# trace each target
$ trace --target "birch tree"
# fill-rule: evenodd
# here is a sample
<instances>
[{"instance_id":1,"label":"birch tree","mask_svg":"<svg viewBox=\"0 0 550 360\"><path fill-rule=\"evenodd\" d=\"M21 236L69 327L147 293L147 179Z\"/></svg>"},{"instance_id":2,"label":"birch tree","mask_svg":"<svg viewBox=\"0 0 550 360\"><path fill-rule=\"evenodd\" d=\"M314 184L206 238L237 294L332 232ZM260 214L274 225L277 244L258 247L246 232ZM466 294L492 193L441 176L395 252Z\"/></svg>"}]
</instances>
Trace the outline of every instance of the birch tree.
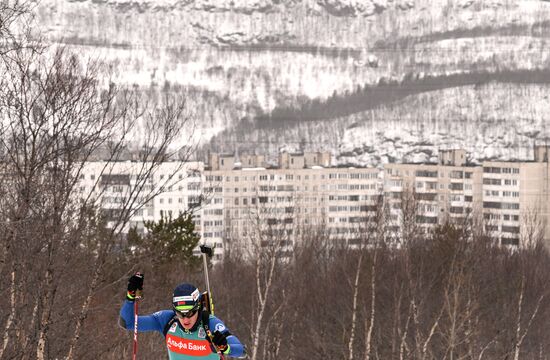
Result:
<instances>
[{"instance_id":1,"label":"birch tree","mask_svg":"<svg viewBox=\"0 0 550 360\"><path fill-rule=\"evenodd\" d=\"M19 357L49 358L62 354L70 359L74 358L81 330L112 249L122 241L121 235L131 215L161 191L162 187L144 190L145 182L171 153L170 145L176 140L185 118L183 101L167 99L160 107L144 107L138 101L138 95L119 90L112 84L104 88L100 80L101 64L93 61L84 62L60 49L50 59L32 50L23 48L12 52L0 89L2 176L0 212L3 218L1 239L4 251L1 271L13 280L1 285L16 301L9 301L10 315L6 322L1 352L9 351ZM149 130L143 142L145 151L141 169L137 172L136 181L109 227L98 202L102 190L99 179L91 192L99 197L81 195L78 184L86 163L101 150L107 160L99 178L113 171L107 164L119 158L137 124ZM66 294L66 282L70 280L75 270L84 285L70 299L81 304L71 309L72 316L62 316ZM69 343L50 343L50 333L62 325L73 329Z\"/></svg>"}]
</instances>

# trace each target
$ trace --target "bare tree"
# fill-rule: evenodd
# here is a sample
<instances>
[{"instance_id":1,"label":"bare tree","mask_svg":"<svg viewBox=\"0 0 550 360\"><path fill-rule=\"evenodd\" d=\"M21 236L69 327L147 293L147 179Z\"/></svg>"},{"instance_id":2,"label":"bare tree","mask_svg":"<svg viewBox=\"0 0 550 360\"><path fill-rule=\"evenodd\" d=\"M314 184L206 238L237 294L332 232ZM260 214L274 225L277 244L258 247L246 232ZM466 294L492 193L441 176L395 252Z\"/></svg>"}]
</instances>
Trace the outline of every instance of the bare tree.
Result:
<instances>
[{"instance_id":1,"label":"bare tree","mask_svg":"<svg viewBox=\"0 0 550 360\"><path fill-rule=\"evenodd\" d=\"M251 340L250 355L252 360L258 359L260 355L260 345L263 345L264 353L267 343L259 344L262 338L267 342L269 337L262 333L267 330L267 324L285 304L285 297L283 293L275 294L276 281L280 275L280 269L284 261L282 252L285 244L288 240L288 236L284 228L281 228L275 224L269 224L265 215L272 211L269 204L262 204L258 201L256 211L250 215L254 222L249 223L251 227L248 233L248 238L249 258L254 263L256 287L256 306L253 310L255 314L253 318L254 322L254 327L251 334ZM272 298L276 298L275 312L269 316L267 312L274 299Z\"/></svg>"},{"instance_id":2,"label":"bare tree","mask_svg":"<svg viewBox=\"0 0 550 360\"><path fill-rule=\"evenodd\" d=\"M42 48L38 41L32 39L31 35L32 23L34 16L33 9L35 4L30 1L24 0L5 0L0 3L0 57L1 67L8 66L11 59L12 54L24 48L39 52ZM39 35L34 33L33 37L37 37Z\"/></svg>"},{"instance_id":3,"label":"bare tree","mask_svg":"<svg viewBox=\"0 0 550 360\"><path fill-rule=\"evenodd\" d=\"M120 235L133 213L162 190L162 186L144 191L143 185L170 153L170 146L177 137L184 121L184 103L176 99L165 102L161 108L143 108L136 105L136 95L119 90L113 84L103 89L99 78L101 71L100 64L91 61L85 63L59 49L50 60L35 51L22 48L11 53L10 66L2 79L0 94L2 174L2 198L0 210L4 220L1 239L4 250L0 271L10 275L9 291L15 301L10 301L10 315L4 328L3 353L9 349L19 357L30 357L30 347L34 347L34 357L41 359L64 353L70 359L74 357L82 326L112 249L121 239ZM101 149L108 149L106 160L117 160L137 124L142 124L147 129L145 162L137 173L137 179L109 228L97 201L99 197L86 197L78 191L79 179L88 161ZM67 317L60 315L66 289L64 283L76 269L86 286L80 289L74 299L81 299L81 305L71 309L74 315ZM51 345L50 340L53 324L63 324L74 328L69 343ZM101 196L101 185L98 181L94 194ZM101 175L106 175L110 170L107 161ZM17 304L33 304L29 308Z\"/></svg>"},{"instance_id":4,"label":"bare tree","mask_svg":"<svg viewBox=\"0 0 550 360\"><path fill-rule=\"evenodd\" d=\"M357 321L358 313L359 291L360 277L363 259L364 255L363 251L361 251L358 258L353 281L351 285L352 287L352 297L351 320L350 335L348 343L348 359L353 360L354 356L354 344L356 332Z\"/></svg>"}]
</instances>

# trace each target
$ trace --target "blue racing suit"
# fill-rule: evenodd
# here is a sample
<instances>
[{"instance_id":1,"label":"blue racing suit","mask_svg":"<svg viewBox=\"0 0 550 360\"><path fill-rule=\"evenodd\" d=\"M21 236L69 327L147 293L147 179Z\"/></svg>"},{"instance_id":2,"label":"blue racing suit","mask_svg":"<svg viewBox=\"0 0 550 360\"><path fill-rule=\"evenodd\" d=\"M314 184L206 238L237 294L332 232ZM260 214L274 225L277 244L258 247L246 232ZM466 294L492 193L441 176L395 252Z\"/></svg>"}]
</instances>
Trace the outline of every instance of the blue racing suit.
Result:
<instances>
[{"instance_id":1,"label":"blue racing suit","mask_svg":"<svg viewBox=\"0 0 550 360\"><path fill-rule=\"evenodd\" d=\"M219 360L219 356L216 352L214 348L207 339L206 332L202 324L202 318L197 319L198 325L194 326L192 330L187 330L182 327L177 319L173 321L165 335L165 340L170 360ZM163 334L167 325L175 316L174 310L162 310L149 315L142 315L138 316L138 332L157 331ZM209 327L212 332L218 331L222 333L228 333L227 339L228 347L224 354L233 357L243 357L245 353L243 346L236 336L230 334L222 321L213 315L209 315ZM126 300L123 305L120 311L120 315L123 327L129 330L134 330L134 319L133 302Z\"/></svg>"}]
</instances>

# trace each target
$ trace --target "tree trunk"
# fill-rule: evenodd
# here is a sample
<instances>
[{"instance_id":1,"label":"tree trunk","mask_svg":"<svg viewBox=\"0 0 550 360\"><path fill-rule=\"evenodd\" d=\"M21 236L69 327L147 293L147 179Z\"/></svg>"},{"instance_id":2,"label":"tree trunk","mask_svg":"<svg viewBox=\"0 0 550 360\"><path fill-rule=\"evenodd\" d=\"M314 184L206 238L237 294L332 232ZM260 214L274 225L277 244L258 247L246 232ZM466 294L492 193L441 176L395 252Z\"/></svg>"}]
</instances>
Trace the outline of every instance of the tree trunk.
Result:
<instances>
[{"instance_id":1,"label":"tree trunk","mask_svg":"<svg viewBox=\"0 0 550 360\"><path fill-rule=\"evenodd\" d=\"M357 309L359 286L360 275L363 255L362 251L359 256L353 287L352 317L350 333L350 338L348 344L348 360L353 360L354 355L353 350L353 345L355 336L357 317Z\"/></svg>"},{"instance_id":2,"label":"tree trunk","mask_svg":"<svg viewBox=\"0 0 550 360\"><path fill-rule=\"evenodd\" d=\"M53 276L51 269L47 269L45 278L46 288L46 292L44 298L39 300L42 304L42 313L40 318L38 342L36 352L36 356L38 360L44 360L48 358L46 353L47 349L47 338L49 329L53 300L55 295L55 291L52 280Z\"/></svg>"},{"instance_id":3,"label":"tree trunk","mask_svg":"<svg viewBox=\"0 0 550 360\"><path fill-rule=\"evenodd\" d=\"M83 323L87 316L93 295L98 283L100 274L99 267L96 266L92 280L90 286L89 286L87 295L82 305L80 313L78 318L76 322L74 334L71 340L69 349L68 354L66 360L73 360L76 346L80 337L80 333Z\"/></svg>"},{"instance_id":4,"label":"tree trunk","mask_svg":"<svg viewBox=\"0 0 550 360\"><path fill-rule=\"evenodd\" d=\"M10 295L10 315L9 315L4 328L4 332L2 346L0 350L0 359L2 358L3 354L7 347L9 342L9 330L12 324L15 317L16 309L16 298L15 269L11 272Z\"/></svg>"},{"instance_id":5,"label":"tree trunk","mask_svg":"<svg viewBox=\"0 0 550 360\"><path fill-rule=\"evenodd\" d=\"M270 261L265 288L262 290L260 278L261 278L261 261L262 259L260 255L259 256L256 263L256 271L257 293L259 304L258 315L256 325L253 333L253 337L252 341L253 345L251 351L251 360L257 360L258 352L259 348L260 332L263 325L263 319L264 315L267 305L267 300L271 288L271 284L273 279L276 261L277 261L275 256L270 257L269 261Z\"/></svg>"},{"instance_id":6,"label":"tree trunk","mask_svg":"<svg viewBox=\"0 0 550 360\"><path fill-rule=\"evenodd\" d=\"M371 307L369 323L367 329L366 339L365 360L370 360L370 356L372 345L372 334L374 326L375 317L376 295L376 275L377 251L375 248L371 272Z\"/></svg>"}]
</instances>

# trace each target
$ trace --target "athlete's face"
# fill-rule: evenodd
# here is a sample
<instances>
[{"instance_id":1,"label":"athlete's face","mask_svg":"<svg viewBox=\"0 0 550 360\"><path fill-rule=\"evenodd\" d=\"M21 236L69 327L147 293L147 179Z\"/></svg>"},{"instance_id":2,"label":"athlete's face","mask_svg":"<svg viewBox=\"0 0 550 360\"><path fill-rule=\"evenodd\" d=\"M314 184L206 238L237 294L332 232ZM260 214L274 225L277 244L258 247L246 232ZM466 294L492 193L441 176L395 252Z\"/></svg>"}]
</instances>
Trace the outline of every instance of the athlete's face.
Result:
<instances>
[{"instance_id":1,"label":"athlete's face","mask_svg":"<svg viewBox=\"0 0 550 360\"><path fill-rule=\"evenodd\" d=\"M178 318L178 319L180 323L184 329L189 330L194 326L198 318L198 311L196 311L190 316L182 316L178 313L177 312Z\"/></svg>"}]
</instances>

